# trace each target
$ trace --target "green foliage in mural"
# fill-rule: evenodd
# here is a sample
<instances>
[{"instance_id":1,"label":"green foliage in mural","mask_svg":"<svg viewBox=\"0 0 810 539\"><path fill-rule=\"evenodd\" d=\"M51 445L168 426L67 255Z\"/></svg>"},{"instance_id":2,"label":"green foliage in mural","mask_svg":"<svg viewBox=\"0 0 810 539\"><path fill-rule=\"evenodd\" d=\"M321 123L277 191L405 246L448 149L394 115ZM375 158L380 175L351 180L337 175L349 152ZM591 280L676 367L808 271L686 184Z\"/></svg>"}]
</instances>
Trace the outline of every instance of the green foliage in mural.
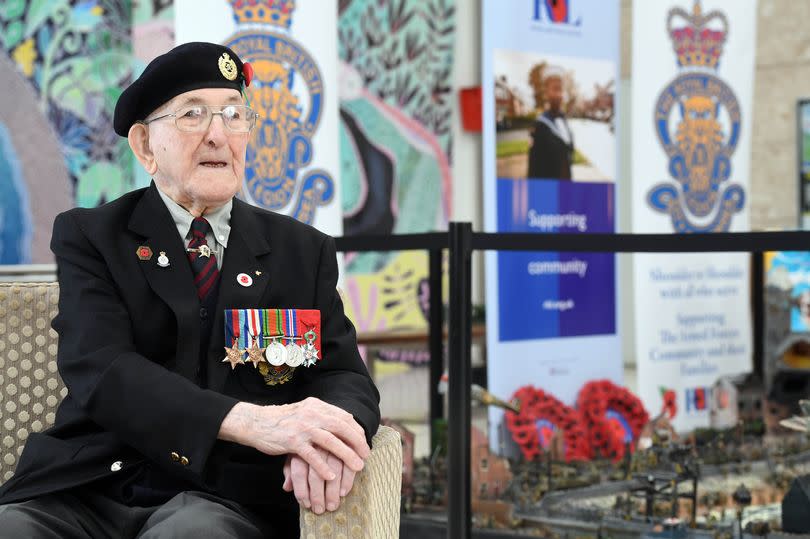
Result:
<instances>
[{"instance_id":1,"label":"green foliage in mural","mask_svg":"<svg viewBox=\"0 0 810 539\"><path fill-rule=\"evenodd\" d=\"M115 135L111 127L115 104L121 92L132 80L132 13L135 8L130 0L4 0L0 5L0 44L38 94L41 113L48 118L58 138L72 179L77 206L93 206L117 197L134 187L132 166L126 141ZM171 2L161 2L160 7L164 12L171 7ZM138 12L144 16L142 6Z\"/></svg>"}]
</instances>

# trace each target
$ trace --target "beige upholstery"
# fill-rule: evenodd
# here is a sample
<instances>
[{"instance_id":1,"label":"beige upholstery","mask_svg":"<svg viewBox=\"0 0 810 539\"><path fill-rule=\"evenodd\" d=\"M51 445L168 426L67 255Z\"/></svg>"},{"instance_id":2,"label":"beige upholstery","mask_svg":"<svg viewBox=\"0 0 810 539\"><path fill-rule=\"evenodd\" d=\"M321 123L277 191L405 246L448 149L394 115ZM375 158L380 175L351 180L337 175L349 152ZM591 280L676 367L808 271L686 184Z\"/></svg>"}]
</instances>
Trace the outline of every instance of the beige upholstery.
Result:
<instances>
[{"instance_id":1,"label":"beige upholstery","mask_svg":"<svg viewBox=\"0 0 810 539\"><path fill-rule=\"evenodd\" d=\"M58 310L58 285L54 283L0 283L0 434L0 484L11 478L28 433L42 430L53 424L56 407L67 391L58 374L56 364L57 336L49 325ZM399 537L400 491L402 463L401 443L397 431L381 426L374 438L374 448L364 470L356 478L355 485L337 512L318 515L302 508L300 518L302 539L318 538L373 539Z\"/></svg>"}]
</instances>

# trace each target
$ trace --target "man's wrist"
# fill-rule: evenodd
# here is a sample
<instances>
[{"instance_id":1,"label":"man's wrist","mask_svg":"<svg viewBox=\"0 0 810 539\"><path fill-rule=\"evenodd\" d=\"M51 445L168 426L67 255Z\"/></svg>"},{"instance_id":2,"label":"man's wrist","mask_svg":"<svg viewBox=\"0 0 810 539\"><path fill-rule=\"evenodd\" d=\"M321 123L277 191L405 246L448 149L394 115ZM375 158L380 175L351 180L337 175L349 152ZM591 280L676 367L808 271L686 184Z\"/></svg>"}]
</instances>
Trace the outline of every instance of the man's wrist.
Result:
<instances>
[{"instance_id":1,"label":"man's wrist","mask_svg":"<svg viewBox=\"0 0 810 539\"><path fill-rule=\"evenodd\" d=\"M246 402L238 402L224 418L218 434L218 439L234 442L244 445L249 445L249 441L253 438L250 434L256 420L258 410L259 406Z\"/></svg>"}]
</instances>

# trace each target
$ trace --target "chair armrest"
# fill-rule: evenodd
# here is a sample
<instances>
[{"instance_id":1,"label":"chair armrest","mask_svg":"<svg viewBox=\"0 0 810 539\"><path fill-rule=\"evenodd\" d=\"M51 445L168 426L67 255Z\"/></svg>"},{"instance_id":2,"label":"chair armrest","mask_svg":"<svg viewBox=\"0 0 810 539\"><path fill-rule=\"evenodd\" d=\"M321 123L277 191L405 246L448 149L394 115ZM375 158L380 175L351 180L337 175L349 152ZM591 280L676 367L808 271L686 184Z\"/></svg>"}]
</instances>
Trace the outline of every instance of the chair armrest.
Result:
<instances>
[{"instance_id":1,"label":"chair armrest","mask_svg":"<svg viewBox=\"0 0 810 539\"><path fill-rule=\"evenodd\" d=\"M399 433L387 426L381 426L372 441L372 451L365 463L364 469L356 476L353 488L343 500L338 510L317 515L308 509L301 507L300 512L301 539L343 537L366 539L393 538L399 537L401 485L402 475L402 447Z\"/></svg>"}]
</instances>

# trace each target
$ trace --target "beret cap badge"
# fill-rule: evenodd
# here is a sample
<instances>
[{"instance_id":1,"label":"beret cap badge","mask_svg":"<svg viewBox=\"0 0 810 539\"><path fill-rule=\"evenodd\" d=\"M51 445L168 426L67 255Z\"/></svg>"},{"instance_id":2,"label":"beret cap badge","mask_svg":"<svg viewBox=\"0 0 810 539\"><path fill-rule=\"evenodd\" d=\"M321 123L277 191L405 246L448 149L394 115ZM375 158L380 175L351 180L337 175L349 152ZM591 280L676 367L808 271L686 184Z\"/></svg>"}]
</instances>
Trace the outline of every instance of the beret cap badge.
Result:
<instances>
[{"instance_id":1,"label":"beret cap badge","mask_svg":"<svg viewBox=\"0 0 810 539\"><path fill-rule=\"evenodd\" d=\"M228 80L232 81L237 78L238 72L236 64L230 57L227 52L223 52L218 60L218 64L221 74Z\"/></svg>"}]
</instances>

